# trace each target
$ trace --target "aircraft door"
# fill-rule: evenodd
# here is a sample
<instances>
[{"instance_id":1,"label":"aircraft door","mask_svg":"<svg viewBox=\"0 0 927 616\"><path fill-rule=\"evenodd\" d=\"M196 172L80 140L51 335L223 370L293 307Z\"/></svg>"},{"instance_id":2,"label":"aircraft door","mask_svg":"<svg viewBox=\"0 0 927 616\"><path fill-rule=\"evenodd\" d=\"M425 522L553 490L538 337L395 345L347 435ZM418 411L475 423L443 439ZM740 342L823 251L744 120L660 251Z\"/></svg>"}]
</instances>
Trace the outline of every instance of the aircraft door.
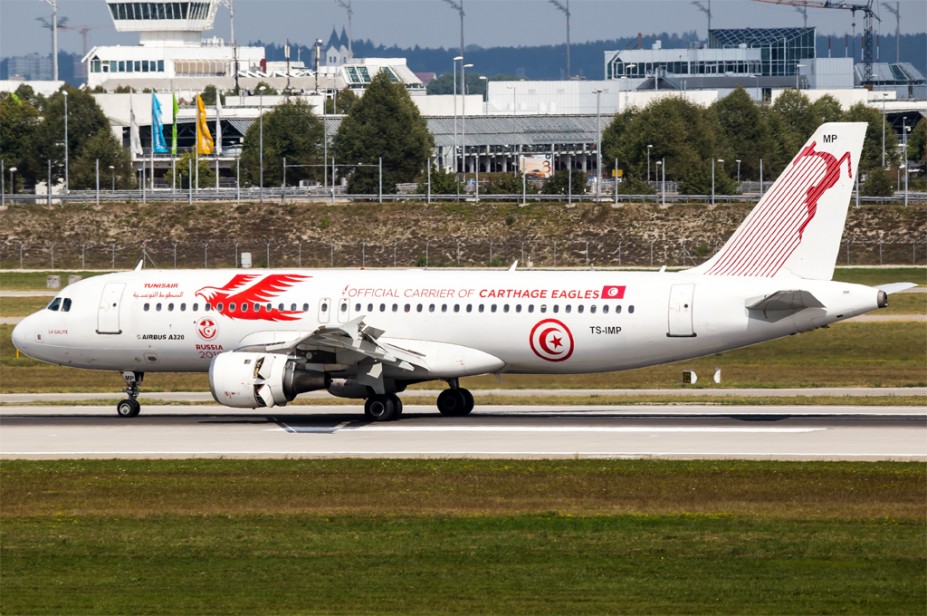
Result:
<instances>
[{"instance_id":1,"label":"aircraft door","mask_svg":"<svg viewBox=\"0 0 927 616\"><path fill-rule=\"evenodd\" d=\"M331 302L331 298L322 298L319 302L319 310L318 319L320 324L325 324L329 322L330 318Z\"/></svg>"},{"instance_id":2,"label":"aircraft door","mask_svg":"<svg viewBox=\"0 0 927 616\"><path fill-rule=\"evenodd\" d=\"M671 286L668 309L668 328L667 337L696 337L693 327L693 310L694 284L678 284Z\"/></svg>"},{"instance_id":3,"label":"aircraft door","mask_svg":"<svg viewBox=\"0 0 927 616\"><path fill-rule=\"evenodd\" d=\"M111 282L105 284L101 297L99 306L97 332L99 334L121 334L120 319L120 302L125 287L125 283L119 283Z\"/></svg>"}]
</instances>

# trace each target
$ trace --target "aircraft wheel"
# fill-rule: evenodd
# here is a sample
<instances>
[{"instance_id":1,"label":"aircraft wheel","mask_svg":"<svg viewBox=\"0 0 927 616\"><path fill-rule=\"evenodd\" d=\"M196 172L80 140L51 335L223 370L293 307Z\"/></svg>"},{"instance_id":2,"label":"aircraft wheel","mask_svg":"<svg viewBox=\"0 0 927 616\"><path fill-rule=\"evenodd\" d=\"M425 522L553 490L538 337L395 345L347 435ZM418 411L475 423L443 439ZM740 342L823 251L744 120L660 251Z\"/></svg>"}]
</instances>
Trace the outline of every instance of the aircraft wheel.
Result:
<instances>
[{"instance_id":1,"label":"aircraft wheel","mask_svg":"<svg viewBox=\"0 0 927 616\"><path fill-rule=\"evenodd\" d=\"M403 405L402 401L399 397L392 393L389 397L391 398L395 406L396 411L395 412L395 418L398 419L402 415L403 409Z\"/></svg>"},{"instance_id":2,"label":"aircraft wheel","mask_svg":"<svg viewBox=\"0 0 927 616\"><path fill-rule=\"evenodd\" d=\"M369 420L380 422L398 419L397 406L392 395L383 395L377 394L367 399L365 403L365 414Z\"/></svg>"},{"instance_id":3,"label":"aircraft wheel","mask_svg":"<svg viewBox=\"0 0 927 616\"><path fill-rule=\"evenodd\" d=\"M127 398L127 399L120 401L117 405L116 409L119 416L128 418L135 417L140 413L140 404L135 398Z\"/></svg>"},{"instance_id":4,"label":"aircraft wheel","mask_svg":"<svg viewBox=\"0 0 927 616\"><path fill-rule=\"evenodd\" d=\"M448 416L462 416L468 414L472 409L472 405L468 406L468 399L465 393L467 390L450 388L443 391L439 395L437 399L437 407L441 414Z\"/></svg>"},{"instance_id":5,"label":"aircraft wheel","mask_svg":"<svg viewBox=\"0 0 927 616\"><path fill-rule=\"evenodd\" d=\"M473 410L475 406L475 401L473 396L471 392L467 389L460 388L462 389L458 390L462 393L465 399L465 414L469 414Z\"/></svg>"}]
</instances>

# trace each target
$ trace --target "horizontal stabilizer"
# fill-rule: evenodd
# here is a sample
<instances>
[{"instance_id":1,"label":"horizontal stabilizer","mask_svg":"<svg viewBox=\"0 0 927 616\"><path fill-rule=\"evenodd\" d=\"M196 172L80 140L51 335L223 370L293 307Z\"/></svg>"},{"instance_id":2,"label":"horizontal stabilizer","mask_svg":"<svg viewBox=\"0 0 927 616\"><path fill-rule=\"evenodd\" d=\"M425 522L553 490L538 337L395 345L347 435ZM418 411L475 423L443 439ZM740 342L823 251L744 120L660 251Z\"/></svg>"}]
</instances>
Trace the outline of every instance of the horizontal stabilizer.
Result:
<instances>
[{"instance_id":1,"label":"horizontal stabilizer","mask_svg":"<svg viewBox=\"0 0 927 616\"><path fill-rule=\"evenodd\" d=\"M751 310L762 311L765 317L776 320L808 308L820 308L824 306L813 294L805 290L781 290L757 300L747 300L747 308Z\"/></svg>"},{"instance_id":2,"label":"horizontal stabilizer","mask_svg":"<svg viewBox=\"0 0 927 616\"><path fill-rule=\"evenodd\" d=\"M889 283L875 286L875 287L889 295L919 286L917 284L906 282L898 282L896 283Z\"/></svg>"}]
</instances>

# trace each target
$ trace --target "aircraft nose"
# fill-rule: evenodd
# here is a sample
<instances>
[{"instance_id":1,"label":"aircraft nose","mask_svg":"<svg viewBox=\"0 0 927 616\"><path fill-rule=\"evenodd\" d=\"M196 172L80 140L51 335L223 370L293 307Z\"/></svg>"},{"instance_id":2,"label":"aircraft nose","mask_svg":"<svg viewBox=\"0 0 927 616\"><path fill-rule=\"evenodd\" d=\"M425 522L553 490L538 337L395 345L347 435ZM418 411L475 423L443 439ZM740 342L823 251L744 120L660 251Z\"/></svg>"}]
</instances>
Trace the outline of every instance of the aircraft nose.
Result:
<instances>
[{"instance_id":1,"label":"aircraft nose","mask_svg":"<svg viewBox=\"0 0 927 616\"><path fill-rule=\"evenodd\" d=\"M21 320L14 328L11 336L13 345L21 352L27 355L30 355L29 349L36 340L34 333L34 319L32 315Z\"/></svg>"}]
</instances>

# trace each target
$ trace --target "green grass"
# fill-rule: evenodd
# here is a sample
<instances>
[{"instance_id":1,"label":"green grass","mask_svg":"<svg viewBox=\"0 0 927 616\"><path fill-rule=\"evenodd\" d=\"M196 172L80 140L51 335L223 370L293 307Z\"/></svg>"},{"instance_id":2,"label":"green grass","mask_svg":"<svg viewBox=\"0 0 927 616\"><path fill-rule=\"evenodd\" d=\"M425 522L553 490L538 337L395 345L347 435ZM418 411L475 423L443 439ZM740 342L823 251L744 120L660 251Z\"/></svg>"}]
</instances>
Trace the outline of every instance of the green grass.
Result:
<instances>
[{"instance_id":1,"label":"green grass","mask_svg":"<svg viewBox=\"0 0 927 616\"><path fill-rule=\"evenodd\" d=\"M147 613L402 613L407 614L776 613L923 614L927 608L926 467L922 464L618 461L401 461L397 460L215 461L103 461L5 462L0 470L1 558L0 609L3 613L102 614Z\"/></svg>"}]
</instances>

